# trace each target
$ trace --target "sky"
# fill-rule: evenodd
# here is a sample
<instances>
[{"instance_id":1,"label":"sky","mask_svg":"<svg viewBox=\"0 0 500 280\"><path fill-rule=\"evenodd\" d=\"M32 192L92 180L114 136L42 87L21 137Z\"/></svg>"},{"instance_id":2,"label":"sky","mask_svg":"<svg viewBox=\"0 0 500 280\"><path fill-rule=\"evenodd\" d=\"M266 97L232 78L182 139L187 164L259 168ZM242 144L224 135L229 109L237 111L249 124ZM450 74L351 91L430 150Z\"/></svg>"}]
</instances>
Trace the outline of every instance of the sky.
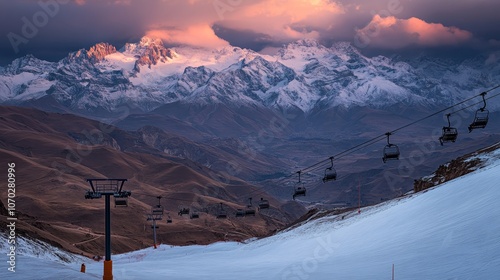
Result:
<instances>
[{"instance_id":1,"label":"sky","mask_svg":"<svg viewBox=\"0 0 500 280\"><path fill-rule=\"evenodd\" d=\"M500 9L500 1L496 0L279 0L15 0L0 0L1 15L0 20L0 65L6 65L16 58L29 54L50 61L57 61L63 58L70 52L89 47L100 42L108 42L119 49L127 42L136 42L143 36L160 37L167 46L187 45L201 47L216 48L231 45L263 52L271 52L285 44L304 38L314 39L327 46L337 41L349 41L367 54L410 52L425 50L438 50L450 53L500 51L500 21L497 14Z\"/></svg>"}]
</instances>

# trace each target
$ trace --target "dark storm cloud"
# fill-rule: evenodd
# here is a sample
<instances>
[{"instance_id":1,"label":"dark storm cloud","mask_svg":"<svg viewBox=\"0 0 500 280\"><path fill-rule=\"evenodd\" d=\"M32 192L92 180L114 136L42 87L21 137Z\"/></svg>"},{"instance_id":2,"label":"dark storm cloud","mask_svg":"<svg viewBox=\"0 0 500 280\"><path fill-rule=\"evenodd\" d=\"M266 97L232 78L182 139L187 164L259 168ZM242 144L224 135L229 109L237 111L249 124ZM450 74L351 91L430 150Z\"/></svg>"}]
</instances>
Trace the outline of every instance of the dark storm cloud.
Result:
<instances>
[{"instance_id":1,"label":"dark storm cloud","mask_svg":"<svg viewBox=\"0 0 500 280\"><path fill-rule=\"evenodd\" d=\"M216 24L213 27L213 28L217 36L227 41L232 45L250 49L257 51L259 51L267 47L279 47L288 42L286 41L276 41L273 37L269 35L264 33L260 33L250 30L237 30L220 26Z\"/></svg>"},{"instance_id":2,"label":"dark storm cloud","mask_svg":"<svg viewBox=\"0 0 500 280\"><path fill-rule=\"evenodd\" d=\"M71 51L75 51L81 48L86 48L98 42L106 41L119 47L131 38L139 38L143 33L144 27L137 23L138 19L128 11L128 7L117 5L119 6L110 7L104 4L98 5L78 5L69 1L3 1L2 9L10 11L1 19L2 23L9 23L0 25L0 32L1 36L0 45L2 52L0 64L6 64L14 58L30 53L40 58L54 61L62 58Z\"/></svg>"}]
</instances>

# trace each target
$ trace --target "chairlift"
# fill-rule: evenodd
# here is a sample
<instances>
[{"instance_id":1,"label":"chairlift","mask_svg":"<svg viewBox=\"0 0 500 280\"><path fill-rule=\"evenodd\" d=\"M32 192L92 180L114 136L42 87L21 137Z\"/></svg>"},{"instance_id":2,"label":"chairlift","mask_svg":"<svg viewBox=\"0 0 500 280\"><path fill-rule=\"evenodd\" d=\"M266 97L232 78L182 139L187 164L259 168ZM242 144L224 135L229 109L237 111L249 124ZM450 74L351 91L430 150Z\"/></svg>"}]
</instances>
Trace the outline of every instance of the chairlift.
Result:
<instances>
[{"instance_id":1,"label":"chairlift","mask_svg":"<svg viewBox=\"0 0 500 280\"><path fill-rule=\"evenodd\" d=\"M450 120L449 118L451 114L449 113L446 115L448 120L448 125L447 127L443 127L443 133L439 140L442 146L443 146L444 142L452 142L454 143L456 141L458 134L457 128L451 127Z\"/></svg>"},{"instance_id":2,"label":"chairlift","mask_svg":"<svg viewBox=\"0 0 500 280\"><path fill-rule=\"evenodd\" d=\"M247 205L247 209L245 211L245 215L250 215L255 216L256 212L254 208L253 207L252 202L252 198L249 198L249 204Z\"/></svg>"},{"instance_id":3,"label":"chairlift","mask_svg":"<svg viewBox=\"0 0 500 280\"><path fill-rule=\"evenodd\" d=\"M337 173L333 166L333 161L334 157L330 157L331 162L331 166L325 169L325 173L323 179L322 179L324 183L328 182L329 181L336 180L337 176Z\"/></svg>"},{"instance_id":4,"label":"chairlift","mask_svg":"<svg viewBox=\"0 0 500 280\"><path fill-rule=\"evenodd\" d=\"M179 217L180 216L185 215L189 215L190 211L191 210L187 207L181 207L178 212Z\"/></svg>"},{"instance_id":5,"label":"chairlift","mask_svg":"<svg viewBox=\"0 0 500 280\"><path fill-rule=\"evenodd\" d=\"M236 211L236 215L234 216L239 217L244 217L245 215L245 210L241 209L237 209Z\"/></svg>"},{"instance_id":6,"label":"chairlift","mask_svg":"<svg viewBox=\"0 0 500 280\"><path fill-rule=\"evenodd\" d=\"M268 209L270 206L269 201L262 198L261 198L259 202L258 206L260 210L264 209Z\"/></svg>"},{"instance_id":7,"label":"chairlift","mask_svg":"<svg viewBox=\"0 0 500 280\"><path fill-rule=\"evenodd\" d=\"M85 195L85 199L98 199L102 197L102 194L98 192L94 192L89 190L90 191L87 191Z\"/></svg>"},{"instance_id":8,"label":"chairlift","mask_svg":"<svg viewBox=\"0 0 500 280\"><path fill-rule=\"evenodd\" d=\"M227 218L227 213L224 209L223 207L223 203L221 201L220 205L220 209L216 217L218 219L223 219Z\"/></svg>"},{"instance_id":9,"label":"chairlift","mask_svg":"<svg viewBox=\"0 0 500 280\"><path fill-rule=\"evenodd\" d=\"M172 223L172 219L170 215L169 214L168 212L167 215L166 223Z\"/></svg>"},{"instance_id":10,"label":"chairlift","mask_svg":"<svg viewBox=\"0 0 500 280\"><path fill-rule=\"evenodd\" d=\"M306 196L306 189L301 181L300 177L301 173L301 171L298 171L299 180L294 189L293 198L294 201L296 196Z\"/></svg>"},{"instance_id":11,"label":"chairlift","mask_svg":"<svg viewBox=\"0 0 500 280\"><path fill-rule=\"evenodd\" d=\"M157 196L158 200L158 204L157 205L152 207L151 210L152 215L163 215L164 211L164 207L161 204L161 200L162 196Z\"/></svg>"},{"instance_id":12,"label":"chairlift","mask_svg":"<svg viewBox=\"0 0 500 280\"><path fill-rule=\"evenodd\" d=\"M391 134L392 133L388 132L386 133L387 137L387 144L384 148L383 153L383 162L385 163L389 160L399 160L400 152L399 148L397 145L393 144L391 144L389 138Z\"/></svg>"},{"instance_id":13,"label":"chairlift","mask_svg":"<svg viewBox=\"0 0 500 280\"><path fill-rule=\"evenodd\" d=\"M192 211L190 215L190 219L198 219L199 217L199 213L196 211Z\"/></svg>"},{"instance_id":14,"label":"chairlift","mask_svg":"<svg viewBox=\"0 0 500 280\"><path fill-rule=\"evenodd\" d=\"M474 129L481 128L485 128L488 122L489 115L489 111L486 108L486 102L485 98L486 92L482 92L481 95L483 99L484 104L482 108L478 109L475 114L475 116L473 122L469 125L468 130L469 128L469 134Z\"/></svg>"},{"instance_id":15,"label":"chairlift","mask_svg":"<svg viewBox=\"0 0 500 280\"><path fill-rule=\"evenodd\" d=\"M122 207L127 207L128 205L128 194L125 192L121 193L115 193L113 194L115 207L119 206Z\"/></svg>"},{"instance_id":16,"label":"chairlift","mask_svg":"<svg viewBox=\"0 0 500 280\"><path fill-rule=\"evenodd\" d=\"M157 206L153 206L151 212L154 215L163 215L164 211L164 209L162 205L155 205Z\"/></svg>"}]
</instances>

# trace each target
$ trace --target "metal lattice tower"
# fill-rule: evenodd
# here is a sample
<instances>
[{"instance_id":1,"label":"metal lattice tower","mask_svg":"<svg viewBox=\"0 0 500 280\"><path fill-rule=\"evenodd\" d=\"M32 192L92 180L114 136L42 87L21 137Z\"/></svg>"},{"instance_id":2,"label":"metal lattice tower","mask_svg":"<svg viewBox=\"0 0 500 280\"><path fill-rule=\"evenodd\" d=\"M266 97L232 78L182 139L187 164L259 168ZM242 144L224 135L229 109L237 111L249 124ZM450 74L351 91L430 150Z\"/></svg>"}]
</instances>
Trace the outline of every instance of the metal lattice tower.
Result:
<instances>
[{"instance_id":1,"label":"metal lattice tower","mask_svg":"<svg viewBox=\"0 0 500 280\"><path fill-rule=\"evenodd\" d=\"M87 191L85 195L85 199L98 199L104 196L105 198L105 254L104 269L103 280L113 280L111 254L111 239L110 206L110 198L112 195L115 199L115 206L128 206L128 199L131 195L131 191L124 191L122 188L127 179L87 179L87 182L91 185L91 190Z\"/></svg>"},{"instance_id":2,"label":"metal lattice tower","mask_svg":"<svg viewBox=\"0 0 500 280\"><path fill-rule=\"evenodd\" d=\"M154 242L154 246L155 250L157 248L156 243L157 245L156 234L156 230L157 226L156 225L156 221L162 220L163 216L164 210L163 206L161 204L161 200L162 196L157 196L158 200L158 205L152 207L151 211L152 212L147 214L147 221L152 221L153 235Z\"/></svg>"}]
</instances>

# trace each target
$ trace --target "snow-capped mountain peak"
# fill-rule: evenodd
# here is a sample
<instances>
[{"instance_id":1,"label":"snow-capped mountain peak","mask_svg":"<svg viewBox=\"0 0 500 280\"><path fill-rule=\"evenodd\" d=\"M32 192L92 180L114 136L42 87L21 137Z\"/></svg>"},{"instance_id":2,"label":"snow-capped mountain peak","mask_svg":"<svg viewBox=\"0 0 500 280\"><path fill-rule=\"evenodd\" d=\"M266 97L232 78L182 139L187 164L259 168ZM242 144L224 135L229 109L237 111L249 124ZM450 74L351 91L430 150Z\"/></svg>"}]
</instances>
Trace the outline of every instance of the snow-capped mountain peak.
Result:
<instances>
[{"instance_id":1,"label":"snow-capped mountain peak","mask_svg":"<svg viewBox=\"0 0 500 280\"><path fill-rule=\"evenodd\" d=\"M38 59L32 55L28 54L26 56L16 59L9 65L4 69L5 74L16 75L23 73L41 74L45 71L51 70L53 64L49 62Z\"/></svg>"},{"instance_id":2,"label":"snow-capped mountain peak","mask_svg":"<svg viewBox=\"0 0 500 280\"><path fill-rule=\"evenodd\" d=\"M69 54L67 58L66 58L68 63L74 62L81 63L87 60L91 63L95 64L100 62L104 60L106 56L114 53L117 51L115 47L107 43L98 43L90 48L89 50L81 49L75 52Z\"/></svg>"},{"instance_id":3,"label":"snow-capped mountain peak","mask_svg":"<svg viewBox=\"0 0 500 280\"><path fill-rule=\"evenodd\" d=\"M156 48L165 48L165 47L161 39L144 36L144 37L141 38L139 42L135 43L126 43L125 45L120 51L127 54L142 55L147 49Z\"/></svg>"},{"instance_id":4,"label":"snow-capped mountain peak","mask_svg":"<svg viewBox=\"0 0 500 280\"><path fill-rule=\"evenodd\" d=\"M135 72L140 72L143 65L149 68L154 65L156 65L161 62L165 62L172 59L176 56L175 52L165 47L161 39L143 36L138 43L127 43L124 47L122 51L123 55L131 57L132 56L136 58L136 60L133 68Z\"/></svg>"},{"instance_id":5,"label":"snow-capped mountain peak","mask_svg":"<svg viewBox=\"0 0 500 280\"><path fill-rule=\"evenodd\" d=\"M400 103L411 105L445 104L471 96L471 90L482 90L499 83L499 65L473 60L457 63L452 61L428 59L410 62L382 56L367 57L351 44L346 42L338 42L327 48L314 40L301 40L285 45L274 55L262 55L251 50L228 46L218 49L197 48L185 46L167 48L160 39L144 37L138 42L126 44L120 51L106 43L100 43L87 50L78 50L57 63L43 62L31 56L17 59L0 74L1 100L18 103L50 95L60 101L78 108L88 108L103 107L109 109L127 103L148 111L164 104L178 101L210 103L215 102L257 104L273 108L293 107L308 112L317 107L326 108L337 106L349 107L353 105L382 107Z\"/></svg>"},{"instance_id":6,"label":"snow-capped mountain peak","mask_svg":"<svg viewBox=\"0 0 500 280\"><path fill-rule=\"evenodd\" d=\"M151 45L163 46L163 43L161 39L159 38L154 38L146 36L143 36L140 40L138 44L139 46L143 47L147 47Z\"/></svg>"}]
</instances>

